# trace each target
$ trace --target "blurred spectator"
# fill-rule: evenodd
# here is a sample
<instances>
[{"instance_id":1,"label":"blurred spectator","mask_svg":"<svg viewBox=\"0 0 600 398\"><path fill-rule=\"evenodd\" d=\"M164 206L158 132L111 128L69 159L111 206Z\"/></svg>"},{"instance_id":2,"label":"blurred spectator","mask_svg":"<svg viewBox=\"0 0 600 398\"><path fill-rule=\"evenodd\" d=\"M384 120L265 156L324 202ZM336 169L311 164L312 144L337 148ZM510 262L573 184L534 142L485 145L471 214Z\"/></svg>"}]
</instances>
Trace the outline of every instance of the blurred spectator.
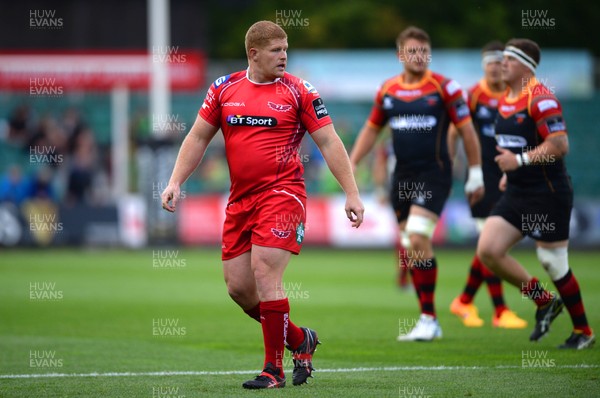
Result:
<instances>
[{"instance_id":1,"label":"blurred spectator","mask_svg":"<svg viewBox=\"0 0 600 398\"><path fill-rule=\"evenodd\" d=\"M31 113L30 108L26 105L21 105L15 109L9 118L9 124L8 141L15 144L22 146L28 141L28 128L31 122Z\"/></svg>"},{"instance_id":2,"label":"blurred spectator","mask_svg":"<svg viewBox=\"0 0 600 398\"><path fill-rule=\"evenodd\" d=\"M70 107L64 111L63 116L61 122L62 127L65 132L67 137L71 137L75 132L77 130L85 126L81 119L79 111L76 108Z\"/></svg>"},{"instance_id":3,"label":"blurred spectator","mask_svg":"<svg viewBox=\"0 0 600 398\"><path fill-rule=\"evenodd\" d=\"M67 145L67 135L64 129L59 125L57 121L53 116L48 115L43 117L39 123L37 129L28 142L26 150L29 154L31 152L31 148L36 148L52 155L63 155L66 153ZM57 162L51 162L50 164L54 167L61 165Z\"/></svg>"},{"instance_id":4,"label":"blurred spectator","mask_svg":"<svg viewBox=\"0 0 600 398\"><path fill-rule=\"evenodd\" d=\"M0 141L8 141L9 136L10 126L8 120L3 118L0 118Z\"/></svg>"},{"instance_id":5,"label":"blurred spectator","mask_svg":"<svg viewBox=\"0 0 600 398\"><path fill-rule=\"evenodd\" d=\"M23 175L21 168L17 165L11 165L8 170L0 179L0 202L10 202L18 206L27 197L29 189L29 184L27 180Z\"/></svg>"},{"instance_id":6,"label":"blurred spectator","mask_svg":"<svg viewBox=\"0 0 600 398\"><path fill-rule=\"evenodd\" d=\"M94 135L82 119L79 110L74 107L67 107L60 117L58 112L49 112L40 119L35 119L31 108L27 105L19 105L8 115L6 131L2 138L7 142L21 148L26 155L6 159L7 163L3 165L5 172L0 178L0 200L14 203L18 205L29 199L43 199L57 203L59 198L64 198L70 204L85 202L107 203L105 191L109 191L106 176L106 165L102 165ZM32 171L37 166L43 166L38 171Z\"/></svg>"},{"instance_id":7,"label":"blurred spectator","mask_svg":"<svg viewBox=\"0 0 600 398\"><path fill-rule=\"evenodd\" d=\"M92 183L97 165L97 148L94 136L91 129L85 128L78 128L69 139L69 170L67 188L67 199L70 204L87 201L90 199L90 191L92 187Z\"/></svg>"},{"instance_id":8,"label":"blurred spectator","mask_svg":"<svg viewBox=\"0 0 600 398\"><path fill-rule=\"evenodd\" d=\"M53 172L49 167L44 167L39 169L28 186L27 193L27 199L37 199L50 201L56 203L58 198L52 184Z\"/></svg>"}]
</instances>

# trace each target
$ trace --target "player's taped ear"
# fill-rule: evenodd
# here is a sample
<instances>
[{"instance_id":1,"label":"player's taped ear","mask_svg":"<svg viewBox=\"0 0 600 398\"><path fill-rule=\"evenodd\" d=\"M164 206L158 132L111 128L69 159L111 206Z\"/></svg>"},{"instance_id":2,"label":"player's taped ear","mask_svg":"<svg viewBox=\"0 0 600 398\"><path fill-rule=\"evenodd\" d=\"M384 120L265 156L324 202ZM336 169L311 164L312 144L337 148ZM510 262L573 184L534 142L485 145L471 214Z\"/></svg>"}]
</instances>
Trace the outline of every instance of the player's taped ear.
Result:
<instances>
[{"instance_id":1,"label":"player's taped ear","mask_svg":"<svg viewBox=\"0 0 600 398\"><path fill-rule=\"evenodd\" d=\"M567 247L549 248L537 247L537 256L542 265L552 280L552 281L556 281L564 277L569 272L568 257L568 251Z\"/></svg>"},{"instance_id":2,"label":"player's taped ear","mask_svg":"<svg viewBox=\"0 0 600 398\"><path fill-rule=\"evenodd\" d=\"M405 231L409 237L412 234L418 234L423 235L431 239L435 228L435 221L429 218L419 215L410 215L408 218Z\"/></svg>"}]
</instances>

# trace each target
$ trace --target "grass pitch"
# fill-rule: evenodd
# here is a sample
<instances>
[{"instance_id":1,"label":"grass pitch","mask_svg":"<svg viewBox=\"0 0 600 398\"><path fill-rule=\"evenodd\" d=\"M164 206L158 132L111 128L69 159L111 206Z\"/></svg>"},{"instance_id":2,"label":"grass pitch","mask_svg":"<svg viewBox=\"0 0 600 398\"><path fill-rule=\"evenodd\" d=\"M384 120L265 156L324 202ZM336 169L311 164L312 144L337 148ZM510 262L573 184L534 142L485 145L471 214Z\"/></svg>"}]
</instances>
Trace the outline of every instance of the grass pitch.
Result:
<instances>
[{"instance_id":1,"label":"grass pitch","mask_svg":"<svg viewBox=\"0 0 600 398\"><path fill-rule=\"evenodd\" d=\"M262 365L262 338L260 326L246 315L229 299L222 279L219 250L160 249L140 251L82 251L68 250L4 251L0 256L0 397L241 397L258 395L306 397L600 397L600 347L577 352L556 349L570 334L570 321L566 311L554 322L550 334L537 344L528 342L535 307L514 288L505 284L505 297L510 307L531 323L526 330L498 330L491 327L492 305L484 284L475 301L486 324L480 329L466 329L448 310L449 303L463 288L472 251L437 251L439 269L436 305L444 339L430 343L397 343L396 336L416 323L418 311L414 292L401 292L395 285L395 259L392 251L338 251L307 248L289 264L285 282L291 305L291 317L297 325L314 327L323 343L315 355L315 376L307 386L291 386L291 358L285 358L289 386L279 391L244 391L240 384L255 375ZM598 334L600 330L600 289L599 252L570 252L570 263L580 283L589 320ZM544 282L550 282L531 252L516 252L516 257Z\"/></svg>"}]
</instances>

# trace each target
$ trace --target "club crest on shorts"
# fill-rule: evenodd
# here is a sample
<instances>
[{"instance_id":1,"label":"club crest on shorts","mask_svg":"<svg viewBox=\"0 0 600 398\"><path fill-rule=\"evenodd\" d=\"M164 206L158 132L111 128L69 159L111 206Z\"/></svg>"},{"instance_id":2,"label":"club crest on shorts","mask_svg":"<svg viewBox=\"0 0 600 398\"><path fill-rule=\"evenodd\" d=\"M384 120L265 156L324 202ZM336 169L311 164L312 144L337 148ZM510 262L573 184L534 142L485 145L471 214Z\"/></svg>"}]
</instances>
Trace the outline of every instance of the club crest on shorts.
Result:
<instances>
[{"instance_id":1,"label":"club crest on shorts","mask_svg":"<svg viewBox=\"0 0 600 398\"><path fill-rule=\"evenodd\" d=\"M274 236L280 239L285 239L289 237L291 233L291 231L282 231L275 228L271 228L271 232L272 232Z\"/></svg>"},{"instance_id":2,"label":"club crest on shorts","mask_svg":"<svg viewBox=\"0 0 600 398\"><path fill-rule=\"evenodd\" d=\"M299 223L296 229L296 241L298 245L302 244L304 238L305 232L304 224L302 222L300 223Z\"/></svg>"}]
</instances>

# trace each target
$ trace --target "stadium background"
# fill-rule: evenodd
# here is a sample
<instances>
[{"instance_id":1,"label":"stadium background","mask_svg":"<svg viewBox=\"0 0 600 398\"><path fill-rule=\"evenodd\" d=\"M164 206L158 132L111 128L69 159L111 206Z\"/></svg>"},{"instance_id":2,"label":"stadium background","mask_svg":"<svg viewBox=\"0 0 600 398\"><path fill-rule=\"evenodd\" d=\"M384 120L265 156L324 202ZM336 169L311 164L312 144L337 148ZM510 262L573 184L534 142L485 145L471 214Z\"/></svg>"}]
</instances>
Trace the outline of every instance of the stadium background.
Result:
<instances>
[{"instance_id":1,"label":"stadium background","mask_svg":"<svg viewBox=\"0 0 600 398\"><path fill-rule=\"evenodd\" d=\"M209 84L221 75L246 67L243 39L246 28L257 19L271 19L286 27L290 45L288 70L312 82L323 95L338 131L349 151L370 109L375 88L384 79L401 70L393 54L397 32L411 23L429 30L433 44L432 69L457 79L466 89L480 77L479 48L489 40L525 36L538 41L544 51L539 76L561 99L570 134L571 153L567 163L573 179L577 199L572 228L574 246L600 246L600 157L600 124L596 123L600 101L597 60L600 44L591 30L598 6L588 2L574 8L559 2L504 3L498 2L436 2L426 10L416 3L354 1L350 4L333 1L326 4L228 1L218 2L172 1L166 64L187 66L194 74L172 91L171 108L166 115L151 114L147 82L130 86L125 101L128 117L127 129L115 134L111 83L89 83L82 90L72 74L58 80L36 69L22 73L20 84L14 70L3 73L0 82L0 195L2 223L0 241L5 245L34 245L141 246L165 243L218 244L223 200L228 190L228 178L221 139L214 140L204 161L183 188L186 197L176 218L160 210L158 196L166 185L177 148L192 123ZM3 56L58 54L82 55L116 54L115 63L126 65L125 55L148 53L149 62L157 62L157 49L149 48L147 12L145 1L114 2L30 1L4 5L0 30ZM330 210L341 193L309 138L303 142L301 158L306 169L307 186L313 200L309 211L307 245L392 246L394 225L388 209L373 199L369 160L358 170L358 179L372 218L357 235L334 226L337 220ZM462 196L463 165L457 161L454 190L435 238L438 245L471 245L477 237ZM129 143L125 158L113 155L123 143ZM127 186L117 188L119 177ZM116 136L124 141L113 146Z\"/></svg>"}]
</instances>

